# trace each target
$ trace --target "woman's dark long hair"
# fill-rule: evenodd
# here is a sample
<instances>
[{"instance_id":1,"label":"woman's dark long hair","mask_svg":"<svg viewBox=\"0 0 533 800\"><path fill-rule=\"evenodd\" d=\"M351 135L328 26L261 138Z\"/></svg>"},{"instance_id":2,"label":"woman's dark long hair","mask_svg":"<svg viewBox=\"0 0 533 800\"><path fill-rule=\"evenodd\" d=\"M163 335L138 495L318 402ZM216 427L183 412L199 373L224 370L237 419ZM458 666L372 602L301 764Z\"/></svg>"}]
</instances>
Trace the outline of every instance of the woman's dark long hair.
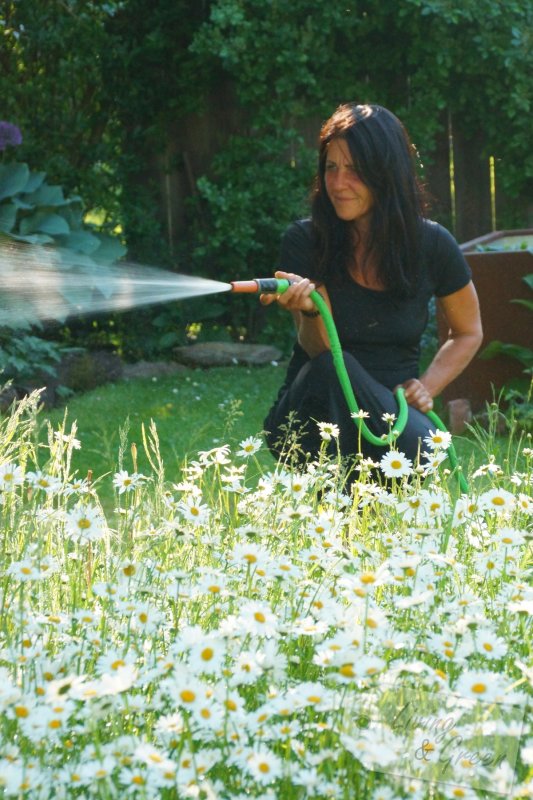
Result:
<instances>
[{"instance_id":1,"label":"woman's dark long hair","mask_svg":"<svg viewBox=\"0 0 533 800\"><path fill-rule=\"evenodd\" d=\"M312 196L312 218L316 247L315 275L317 279L323 280L344 274L353 259L354 245L354 228L350 223L339 219L328 196L325 185L325 169L328 147L332 139L343 139L347 144L359 177L372 192L373 202L369 235L365 244L367 257L371 255L377 267L377 277L385 287L401 297L410 296L416 289L419 265L421 222L425 209L423 193L416 175L415 162L415 150L402 123L393 113L378 105L342 104L324 124L320 132L318 172Z\"/></svg>"}]
</instances>

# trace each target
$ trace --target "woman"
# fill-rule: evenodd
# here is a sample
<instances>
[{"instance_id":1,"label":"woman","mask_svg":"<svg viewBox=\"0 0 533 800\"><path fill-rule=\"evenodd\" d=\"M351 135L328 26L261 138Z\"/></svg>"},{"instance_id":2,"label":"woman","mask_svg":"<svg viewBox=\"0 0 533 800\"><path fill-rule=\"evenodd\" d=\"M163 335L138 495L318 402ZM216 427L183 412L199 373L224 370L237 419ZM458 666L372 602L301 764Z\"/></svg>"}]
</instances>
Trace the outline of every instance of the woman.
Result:
<instances>
[{"instance_id":1,"label":"woman","mask_svg":"<svg viewBox=\"0 0 533 800\"><path fill-rule=\"evenodd\" d=\"M279 455L289 421L296 419L301 449L315 456L322 445L317 421L336 423L341 431L337 442L342 456L355 456L359 437L334 369L324 324L309 294L316 288L327 302L336 324L350 378L360 409L369 413L368 426L378 435L389 430L382 414L398 411L393 391L401 385L409 406L408 423L396 446L412 460L420 454L420 442L434 426L425 415L433 406L433 400L468 364L481 344L482 334L478 302L468 266L454 238L445 228L425 218L422 193L416 177L413 147L401 122L389 111L379 105L341 105L323 126L320 135L318 172L313 193L311 219L297 221L288 228L282 241L279 277L295 281L283 295L261 295L264 305L275 301L294 315L297 339L282 388L264 423L269 449ZM434 295L449 325L449 335L423 374L419 375L420 340L428 322L428 303ZM379 460L387 450L362 440L362 455Z\"/></svg>"}]
</instances>

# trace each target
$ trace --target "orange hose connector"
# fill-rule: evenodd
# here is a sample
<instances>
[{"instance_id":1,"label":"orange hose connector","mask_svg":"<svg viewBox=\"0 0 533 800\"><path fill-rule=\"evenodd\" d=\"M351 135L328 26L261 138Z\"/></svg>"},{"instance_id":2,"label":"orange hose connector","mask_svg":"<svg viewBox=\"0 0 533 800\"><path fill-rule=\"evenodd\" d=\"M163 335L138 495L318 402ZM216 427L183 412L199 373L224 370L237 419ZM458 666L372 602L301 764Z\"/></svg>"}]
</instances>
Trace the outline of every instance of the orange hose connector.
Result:
<instances>
[{"instance_id":1,"label":"orange hose connector","mask_svg":"<svg viewBox=\"0 0 533 800\"><path fill-rule=\"evenodd\" d=\"M234 281L230 282L232 292L241 293L258 293L259 289L259 286L256 280L243 280L241 281Z\"/></svg>"}]
</instances>

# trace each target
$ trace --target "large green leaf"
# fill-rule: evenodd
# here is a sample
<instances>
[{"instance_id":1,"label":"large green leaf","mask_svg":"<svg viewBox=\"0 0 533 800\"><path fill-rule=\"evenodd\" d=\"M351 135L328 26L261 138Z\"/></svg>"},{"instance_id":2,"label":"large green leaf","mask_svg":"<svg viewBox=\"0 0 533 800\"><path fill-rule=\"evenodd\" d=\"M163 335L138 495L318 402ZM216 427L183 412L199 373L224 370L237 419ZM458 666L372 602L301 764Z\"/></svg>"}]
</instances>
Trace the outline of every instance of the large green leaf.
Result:
<instances>
[{"instance_id":1,"label":"large green leaf","mask_svg":"<svg viewBox=\"0 0 533 800\"><path fill-rule=\"evenodd\" d=\"M42 184L36 191L26 194L25 195L24 200L36 206L55 207L64 205L69 201L66 201L61 186Z\"/></svg>"},{"instance_id":2,"label":"large green leaf","mask_svg":"<svg viewBox=\"0 0 533 800\"><path fill-rule=\"evenodd\" d=\"M533 302L532 300L522 299L514 299L512 302L522 305L527 308L531 311L533 312Z\"/></svg>"},{"instance_id":3,"label":"large green leaf","mask_svg":"<svg viewBox=\"0 0 533 800\"><path fill-rule=\"evenodd\" d=\"M525 283L529 286L529 288L533 289L533 274L529 274L525 276L524 275L523 279Z\"/></svg>"},{"instance_id":4,"label":"large green leaf","mask_svg":"<svg viewBox=\"0 0 533 800\"><path fill-rule=\"evenodd\" d=\"M58 243L64 248L89 255L93 253L100 247L100 242L98 238L88 231L84 230L71 231L68 235L62 235L58 237Z\"/></svg>"},{"instance_id":5,"label":"large green leaf","mask_svg":"<svg viewBox=\"0 0 533 800\"><path fill-rule=\"evenodd\" d=\"M69 225L71 231L75 231L88 230L84 225L83 218L83 207L81 203L73 202L61 208L61 215L65 218Z\"/></svg>"},{"instance_id":6,"label":"large green leaf","mask_svg":"<svg viewBox=\"0 0 533 800\"><path fill-rule=\"evenodd\" d=\"M10 197L21 192L28 181L30 175L30 171L27 165L23 163L10 163L12 164L0 165L0 200Z\"/></svg>"},{"instance_id":7,"label":"large green leaf","mask_svg":"<svg viewBox=\"0 0 533 800\"><path fill-rule=\"evenodd\" d=\"M22 191L26 194L29 193L34 193L44 182L46 176L46 172L31 172L29 176L28 180Z\"/></svg>"},{"instance_id":8,"label":"large green leaf","mask_svg":"<svg viewBox=\"0 0 533 800\"><path fill-rule=\"evenodd\" d=\"M54 244L54 239L50 236L43 233L38 233L25 235L10 233L7 237L14 240L31 244L37 245L50 244Z\"/></svg>"},{"instance_id":9,"label":"large green leaf","mask_svg":"<svg viewBox=\"0 0 533 800\"><path fill-rule=\"evenodd\" d=\"M70 229L68 223L62 216L46 211L38 211L30 216L23 218L20 224L20 233L24 235L35 233L44 233L53 236L70 233Z\"/></svg>"},{"instance_id":10,"label":"large green leaf","mask_svg":"<svg viewBox=\"0 0 533 800\"><path fill-rule=\"evenodd\" d=\"M524 346L508 343L504 343L495 339L480 353L479 357L483 359L489 359L501 355L507 356L515 359L521 362L525 367L529 367L533 366L533 350Z\"/></svg>"},{"instance_id":11,"label":"large green leaf","mask_svg":"<svg viewBox=\"0 0 533 800\"><path fill-rule=\"evenodd\" d=\"M0 230L7 233L11 232L15 226L17 213L17 207L12 203L5 203L0 206Z\"/></svg>"},{"instance_id":12,"label":"large green leaf","mask_svg":"<svg viewBox=\"0 0 533 800\"><path fill-rule=\"evenodd\" d=\"M110 264L122 258L127 252L126 247L122 244L118 238L113 237L103 234L96 234L100 240L100 247L92 254L94 259L99 263L104 264Z\"/></svg>"},{"instance_id":13,"label":"large green leaf","mask_svg":"<svg viewBox=\"0 0 533 800\"><path fill-rule=\"evenodd\" d=\"M91 257L85 254L68 249L64 247L55 247L53 250L54 255L57 259L57 267L65 273L78 271L85 274L89 274L100 269Z\"/></svg>"},{"instance_id":14,"label":"large green leaf","mask_svg":"<svg viewBox=\"0 0 533 800\"><path fill-rule=\"evenodd\" d=\"M30 211L35 209L34 205L21 200L21 196L18 195L13 197L11 201L17 208L26 211Z\"/></svg>"}]
</instances>

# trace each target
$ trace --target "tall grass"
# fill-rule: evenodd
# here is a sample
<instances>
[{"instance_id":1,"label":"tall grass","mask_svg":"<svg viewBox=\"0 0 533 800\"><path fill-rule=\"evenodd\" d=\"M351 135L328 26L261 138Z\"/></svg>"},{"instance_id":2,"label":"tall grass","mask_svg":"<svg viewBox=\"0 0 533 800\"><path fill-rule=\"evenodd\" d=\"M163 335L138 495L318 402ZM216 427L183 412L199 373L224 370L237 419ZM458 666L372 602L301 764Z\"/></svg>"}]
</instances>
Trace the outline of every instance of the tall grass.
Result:
<instances>
[{"instance_id":1,"label":"tall grass","mask_svg":"<svg viewBox=\"0 0 533 800\"><path fill-rule=\"evenodd\" d=\"M529 665L532 599L528 575L530 565L532 450L517 438L510 442L507 465L498 463L492 451L469 475L470 493L461 496L456 481L447 474L445 440L430 440L434 466L417 468L399 454L386 454L377 470L362 462L346 485L339 462L326 454L336 436L334 426L322 426L324 446L319 459L300 472L290 467L291 451L285 462L266 469L261 463L262 439L249 434L231 446L223 440L189 458L168 476L156 423L147 421L134 449L124 433L118 437L119 458L106 476L77 474L74 462L83 445L77 425L64 420L47 426L46 442L39 438L38 398L34 395L16 406L0 427L0 514L3 532L0 565L0 797L33 798L273 798L431 798L484 797L487 790L518 796L528 791L530 717L525 716L533 673ZM113 494L113 510L108 512L99 499L103 488ZM520 467L510 458L520 451Z\"/></svg>"}]
</instances>

